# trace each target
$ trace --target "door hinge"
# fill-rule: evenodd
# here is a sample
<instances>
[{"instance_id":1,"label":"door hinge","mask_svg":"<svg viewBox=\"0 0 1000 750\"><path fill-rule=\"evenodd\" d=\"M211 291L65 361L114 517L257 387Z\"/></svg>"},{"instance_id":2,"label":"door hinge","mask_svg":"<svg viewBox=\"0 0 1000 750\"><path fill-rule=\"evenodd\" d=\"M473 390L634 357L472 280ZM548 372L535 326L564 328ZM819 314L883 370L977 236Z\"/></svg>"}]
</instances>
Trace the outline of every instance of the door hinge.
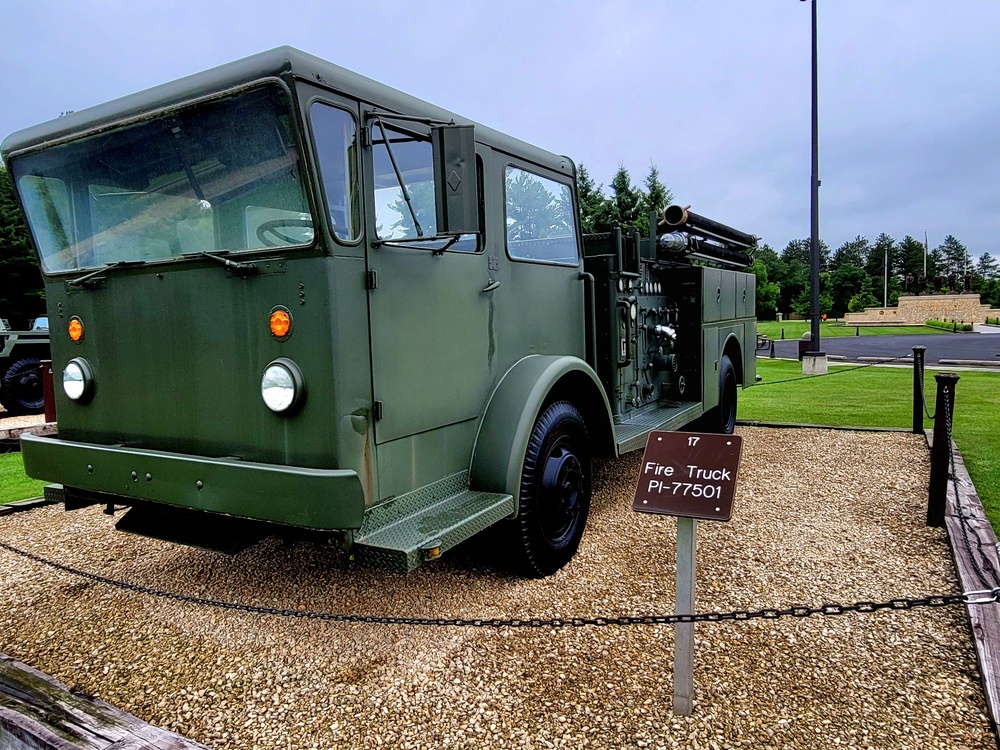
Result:
<instances>
[{"instance_id":1,"label":"door hinge","mask_svg":"<svg viewBox=\"0 0 1000 750\"><path fill-rule=\"evenodd\" d=\"M378 400L373 402L373 409L372 407L373 419L376 421L381 420L383 415L383 405L382 401Z\"/></svg>"},{"instance_id":2,"label":"door hinge","mask_svg":"<svg viewBox=\"0 0 1000 750\"><path fill-rule=\"evenodd\" d=\"M361 127L360 136L361 144L362 148L367 148L372 146L371 128L369 126Z\"/></svg>"},{"instance_id":3,"label":"door hinge","mask_svg":"<svg viewBox=\"0 0 1000 750\"><path fill-rule=\"evenodd\" d=\"M369 290L373 290L377 289L377 274L375 270L370 270L366 272L366 288Z\"/></svg>"}]
</instances>

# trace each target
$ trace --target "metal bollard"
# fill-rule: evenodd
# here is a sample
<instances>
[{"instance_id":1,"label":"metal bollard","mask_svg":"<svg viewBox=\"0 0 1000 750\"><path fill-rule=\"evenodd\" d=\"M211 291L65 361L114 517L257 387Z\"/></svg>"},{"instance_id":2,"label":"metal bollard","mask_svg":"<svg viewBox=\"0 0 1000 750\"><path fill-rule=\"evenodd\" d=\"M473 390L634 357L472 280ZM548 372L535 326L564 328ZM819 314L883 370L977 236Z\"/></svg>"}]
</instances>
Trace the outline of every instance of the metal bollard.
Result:
<instances>
[{"instance_id":1,"label":"metal bollard","mask_svg":"<svg viewBox=\"0 0 1000 750\"><path fill-rule=\"evenodd\" d=\"M775 344L773 339L771 339L770 343L770 347L769 358L775 358Z\"/></svg>"},{"instance_id":2,"label":"metal bollard","mask_svg":"<svg viewBox=\"0 0 1000 750\"><path fill-rule=\"evenodd\" d=\"M923 406L924 396L924 369L926 346L913 346L913 386L912 429L913 434L923 434L923 420L924 410Z\"/></svg>"},{"instance_id":3,"label":"metal bollard","mask_svg":"<svg viewBox=\"0 0 1000 750\"><path fill-rule=\"evenodd\" d=\"M855 336L858 337L860 336L859 330L859 326L856 326L856 329Z\"/></svg>"},{"instance_id":4,"label":"metal bollard","mask_svg":"<svg viewBox=\"0 0 1000 750\"><path fill-rule=\"evenodd\" d=\"M945 514L951 452L951 436L950 432L955 402L955 386L960 377L953 373L936 373L937 389L935 415L928 500L927 526L943 527L945 523Z\"/></svg>"},{"instance_id":5,"label":"metal bollard","mask_svg":"<svg viewBox=\"0 0 1000 750\"><path fill-rule=\"evenodd\" d=\"M785 339L785 335L784 328L781 328L781 340L783 340Z\"/></svg>"}]
</instances>

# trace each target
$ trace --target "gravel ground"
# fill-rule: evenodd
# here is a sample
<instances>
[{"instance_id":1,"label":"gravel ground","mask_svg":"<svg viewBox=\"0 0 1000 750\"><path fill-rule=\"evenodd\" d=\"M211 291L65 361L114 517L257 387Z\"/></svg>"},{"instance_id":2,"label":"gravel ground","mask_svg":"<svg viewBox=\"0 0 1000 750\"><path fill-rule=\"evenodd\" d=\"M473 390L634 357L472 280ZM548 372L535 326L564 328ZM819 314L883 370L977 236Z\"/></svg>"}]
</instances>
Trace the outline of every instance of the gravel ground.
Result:
<instances>
[{"instance_id":1,"label":"gravel ground","mask_svg":"<svg viewBox=\"0 0 1000 750\"><path fill-rule=\"evenodd\" d=\"M220 749L337 747L576 748L995 748L962 607L699 625L696 636L694 716L671 715L673 634L671 626L493 630L340 624L282 619L170 602L91 583L0 551L0 626L4 652L145 719ZM509 617L672 613L676 521L630 510L640 454L598 465L591 520L579 554L568 567L546 580L521 580L497 571L480 542L405 576L370 567L343 572L332 553L312 545L267 541L232 558L116 533L98 507L68 514L53 507L0 519L0 539L69 564L129 581L209 597L276 607L408 616ZM958 586L943 530L925 528L928 453L921 437L904 434L742 428L744 448L733 520L699 523L698 611L723 611L953 593Z\"/></svg>"},{"instance_id":2,"label":"gravel ground","mask_svg":"<svg viewBox=\"0 0 1000 750\"><path fill-rule=\"evenodd\" d=\"M35 425L40 425L45 423L45 419L43 414L26 415L18 416L8 416L7 412L0 406L0 431Z\"/></svg>"}]
</instances>

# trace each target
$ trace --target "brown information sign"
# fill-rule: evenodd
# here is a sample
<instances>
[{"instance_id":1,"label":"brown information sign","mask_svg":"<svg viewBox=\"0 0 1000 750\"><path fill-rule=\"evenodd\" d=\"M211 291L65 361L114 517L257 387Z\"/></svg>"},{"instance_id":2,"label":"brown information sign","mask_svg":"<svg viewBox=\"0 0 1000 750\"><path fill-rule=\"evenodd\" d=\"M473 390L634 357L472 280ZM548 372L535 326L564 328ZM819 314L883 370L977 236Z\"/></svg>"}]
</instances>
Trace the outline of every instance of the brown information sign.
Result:
<instances>
[{"instance_id":1,"label":"brown information sign","mask_svg":"<svg viewBox=\"0 0 1000 750\"><path fill-rule=\"evenodd\" d=\"M655 431L649 434L640 471L633 507L635 511L711 520L728 521L731 517L742 444L741 436L712 434Z\"/></svg>"}]
</instances>

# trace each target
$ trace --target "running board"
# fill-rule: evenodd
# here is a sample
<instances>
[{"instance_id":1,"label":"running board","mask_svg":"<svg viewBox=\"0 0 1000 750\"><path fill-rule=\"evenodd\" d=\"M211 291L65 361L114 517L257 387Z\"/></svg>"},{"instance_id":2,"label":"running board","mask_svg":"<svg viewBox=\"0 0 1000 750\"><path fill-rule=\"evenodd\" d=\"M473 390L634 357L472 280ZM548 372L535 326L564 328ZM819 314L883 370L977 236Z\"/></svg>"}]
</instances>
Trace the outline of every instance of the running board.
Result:
<instances>
[{"instance_id":1,"label":"running board","mask_svg":"<svg viewBox=\"0 0 1000 750\"><path fill-rule=\"evenodd\" d=\"M616 418L615 435L619 455L646 447L647 434L654 430L667 431L679 429L704 414L701 402L672 402L658 405L651 409L637 413L630 414L628 418L622 419Z\"/></svg>"},{"instance_id":2,"label":"running board","mask_svg":"<svg viewBox=\"0 0 1000 750\"><path fill-rule=\"evenodd\" d=\"M405 571L413 570L426 560L435 559L447 550L503 519L512 516L516 510L512 495L469 490L467 472L461 472L427 486L372 507L366 513L361 529L355 534L354 548L357 559Z\"/></svg>"}]
</instances>

